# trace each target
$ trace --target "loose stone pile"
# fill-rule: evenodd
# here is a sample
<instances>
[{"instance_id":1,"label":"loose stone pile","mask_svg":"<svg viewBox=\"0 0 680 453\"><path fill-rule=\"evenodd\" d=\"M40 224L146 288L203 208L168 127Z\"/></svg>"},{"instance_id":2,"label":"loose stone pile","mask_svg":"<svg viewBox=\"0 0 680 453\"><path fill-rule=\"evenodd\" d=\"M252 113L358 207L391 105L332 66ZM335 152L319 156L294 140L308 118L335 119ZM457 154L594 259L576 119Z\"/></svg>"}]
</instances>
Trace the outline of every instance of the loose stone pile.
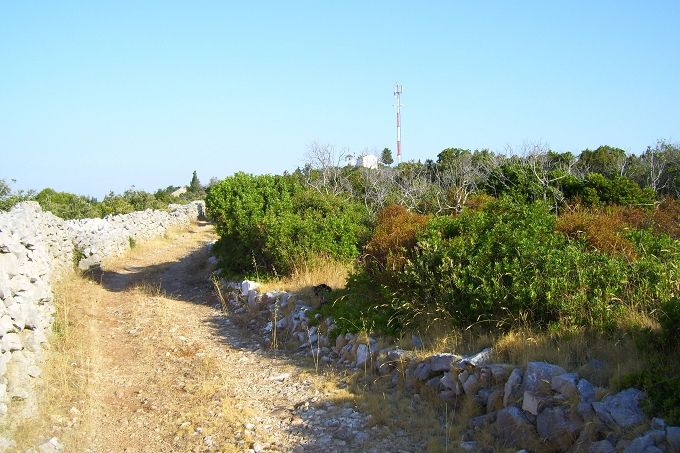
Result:
<instances>
[{"instance_id":1,"label":"loose stone pile","mask_svg":"<svg viewBox=\"0 0 680 453\"><path fill-rule=\"evenodd\" d=\"M272 340L286 336L315 358L316 363L324 363L351 368L369 369L391 381L394 386L401 383L415 391L424 386L452 405L460 403L462 398L472 398L485 415L471 418L459 446L460 451L485 451L479 440L481 435L490 433L496 441L508 446L534 451L607 452L641 453L680 452L680 427L667 426L664 420L658 418L648 419L639 405L646 395L638 389L630 388L608 395L606 389L597 387L576 373L570 373L559 366L543 362L530 362L524 369L508 364L491 363L492 353L490 347L468 358L447 352L419 359L416 352L400 349L394 346L380 347L378 339L370 336L351 334L337 336L334 345L330 345L329 334L334 328L332 318L318 319L314 326L310 326L309 313L313 308L290 293L280 292L257 293L257 282L229 283L232 290L228 302L234 313L250 316L250 327L259 328ZM420 340L416 337L413 344L417 348Z\"/></svg>"},{"instance_id":2,"label":"loose stone pile","mask_svg":"<svg viewBox=\"0 0 680 453\"><path fill-rule=\"evenodd\" d=\"M74 258L84 255L77 263L82 270L101 263L102 259L122 254L130 247L130 239L141 241L162 235L171 227L187 225L204 214L204 205L202 201L183 206L173 205L170 212L154 211L150 210L100 219L65 221L41 209L35 201L17 204L11 211L0 213L0 418L11 409L21 416L27 417L35 413L36 405L35 384L41 373L40 365L52 326L54 310L52 284L60 277L73 270ZM16 400L24 404L13 405Z\"/></svg>"}]
</instances>

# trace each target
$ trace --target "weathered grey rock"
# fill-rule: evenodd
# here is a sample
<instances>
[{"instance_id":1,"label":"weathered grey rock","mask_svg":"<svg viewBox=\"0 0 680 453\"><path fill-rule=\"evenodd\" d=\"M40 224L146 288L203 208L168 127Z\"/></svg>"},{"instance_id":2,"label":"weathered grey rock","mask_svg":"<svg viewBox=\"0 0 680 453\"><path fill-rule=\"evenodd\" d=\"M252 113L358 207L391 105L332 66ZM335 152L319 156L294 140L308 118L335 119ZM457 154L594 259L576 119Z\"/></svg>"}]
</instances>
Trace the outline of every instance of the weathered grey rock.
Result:
<instances>
[{"instance_id":1,"label":"weathered grey rock","mask_svg":"<svg viewBox=\"0 0 680 453\"><path fill-rule=\"evenodd\" d=\"M447 353L443 353L434 355L429 358L430 362L430 367L433 372L445 372L450 370L454 361L460 360L460 356L453 354Z\"/></svg>"},{"instance_id":2,"label":"weathered grey rock","mask_svg":"<svg viewBox=\"0 0 680 453\"><path fill-rule=\"evenodd\" d=\"M577 417L570 413L567 407L563 406L556 406L554 407L548 407L541 411L536 420L536 425L539 436L550 444L558 447L559 451L566 451L574 442L577 438L579 433L583 427L583 423Z\"/></svg>"},{"instance_id":3,"label":"weathered grey rock","mask_svg":"<svg viewBox=\"0 0 680 453\"><path fill-rule=\"evenodd\" d=\"M485 403L487 414L491 413L496 411L502 409L503 405L503 400L504 392L502 388L495 388L488 396L486 400L486 405Z\"/></svg>"},{"instance_id":4,"label":"weathered grey rock","mask_svg":"<svg viewBox=\"0 0 680 453\"><path fill-rule=\"evenodd\" d=\"M248 305L252 307L257 305L259 293L256 290L252 289L248 292L247 297L247 301Z\"/></svg>"},{"instance_id":5,"label":"weathered grey rock","mask_svg":"<svg viewBox=\"0 0 680 453\"><path fill-rule=\"evenodd\" d=\"M481 366L487 364L491 360L492 348L486 348L475 355L468 357L464 358L459 361L457 365L461 368L473 368Z\"/></svg>"},{"instance_id":6,"label":"weathered grey rock","mask_svg":"<svg viewBox=\"0 0 680 453\"><path fill-rule=\"evenodd\" d=\"M599 419L612 428L620 427L625 429L639 424L645 421L646 418L638 403L644 398L644 392L633 388L629 388L614 395L607 396L600 402L593 402L592 406Z\"/></svg>"},{"instance_id":7,"label":"weathered grey rock","mask_svg":"<svg viewBox=\"0 0 680 453\"><path fill-rule=\"evenodd\" d=\"M49 440L38 447L38 451L42 453L56 453L62 451L62 445L56 437L54 437Z\"/></svg>"},{"instance_id":8,"label":"weathered grey rock","mask_svg":"<svg viewBox=\"0 0 680 453\"><path fill-rule=\"evenodd\" d=\"M17 329L12 320L11 316L9 314L5 314L0 317L0 336L3 336L10 332L16 332Z\"/></svg>"},{"instance_id":9,"label":"weathered grey rock","mask_svg":"<svg viewBox=\"0 0 680 453\"><path fill-rule=\"evenodd\" d=\"M581 402L589 403L595 401L596 395L596 389L588 380L584 379L580 379L577 385L577 390L580 397Z\"/></svg>"},{"instance_id":10,"label":"weathered grey rock","mask_svg":"<svg viewBox=\"0 0 680 453\"><path fill-rule=\"evenodd\" d=\"M243 280L241 283L241 295L245 296L249 296L251 291L255 289L259 286L256 282L249 280Z\"/></svg>"},{"instance_id":11,"label":"weathered grey rock","mask_svg":"<svg viewBox=\"0 0 680 453\"><path fill-rule=\"evenodd\" d=\"M0 340L0 352L20 350L22 347L21 341L19 336L17 333L11 332L3 336L2 340Z\"/></svg>"},{"instance_id":12,"label":"weathered grey rock","mask_svg":"<svg viewBox=\"0 0 680 453\"><path fill-rule=\"evenodd\" d=\"M403 361L411 357L412 353L398 348L388 351L387 356L389 360L394 361Z\"/></svg>"},{"instance_id":13,"label":"weathered grey rock","mask_svg":"<svg viewBox=\"0 0 680 453\"><path fill-rule=\"evenodd\" d=\"M653 417L650 423L651 428L657 430L665 430L666 426L666 423L664 419L655 417L654 419Z\"/></svg>"},{"instance_id":14,"label":"weathered grey rock","mask_svg":"<svg viewBox=\"0 0 680 453\"><path fill-rule=\"evenodd\" d=\"M35 378L40 377L42 373L42 371L39 367L35 365L32 365L27 368L27 373L29 377Z\"/></svg>"},{"instance_id":15,"label":"weathered grey rock","mask_svg":"<svg viewBox=\"0 0 680 453\"><path fill-rule=\"evenodd\" d=\"M472 396L475 395L480 388L481 384L477 375L473 373L469 375L465 382L463 384L463 389L466 395Z\"/></svg>"},{"instance_id":16,"label":"weathered grey rock","mask_svg":"<svg viewBox=\"0 0 680 453\"><path fill-rule=\"evenodd\" d=\"M523 394L526 391L536 392L543 388L549 388L552 378L566 373L564 369L558 366L544 362L529 362L522 381L521 390Z\"/></svg>"},{"instance_id":17,"label":"weathered grey rock","mask_svg":"<svg viewBox=\"0 0 680 453\"><path fill-rule=\"evenodd\" d=\"M0 253L0 274L4 276L2 283L4 284L3 294L0 295L4 299L9 292L9 279L19 274L19 260L17 256L13 253ZM11 244L2 244L7 247Z\"/></svg>"},{"instance_id":18,"label":"weathered grey rock","mask_svg":"<svg viewBox=\"0 0 680 453\"><path fill-rule=\"evenodd\" d=\"M482 415L471 418L468 423L469 427L473 429L477 429L485 427L495 422L497 417L498 413L490 413L488 414Z\"/></svg>"},{"instance_id":19,"label":"weathered grey rock","mask_svg":"<svg viewBox=\"0 0 680 453\"><path fill-rule=\"evenodd\" d=\"M520 409L515 406L509 406L499 410L496 414L496 420L492 427L494 436L501 441L508 444L530 449L535 446L538 441L538 437L534 427L524 415Z\"/></svg>"},{"instance_id":20,"label":"weathered grey rock","mask_svg":"<svg viewBox=\"0 0 680 453\"><path fill-rule=\"evenodd\" d=\"M444 391L451 392L446 396L457 397L464 394L463 385L456 379L455 379L451 373L446 373L442 378L440 382L442 387L446 390Z\"/></svg>"},{"instance_id":21,"label":"weathered grey rock","mask_svg":"<svg viewBox=\"0 0 680 453\"><path fill-rule=\"evenodd\" d=\"M529 391L525 391L523 395L522 406L522 410L534 415L538 415L539 411L544 407L549 400L549 398L533 392Z\"/></svg>"},{"instance_id":22,"label":"weathered grey rock","mask_svg":"<svg viewBox=\"0 0 680 453\"><path fill-rule=\"evenodd\" d=\"M437 391L441 389L441 378L437 376L435 376L427 381L425 385L435 391Z\"/></svg>"},{"instance_id":23,"label":"weathered grey rock","mask_svg":"<svg viewBox=\"0 0 680 453\"><path fill-rule=\"evenodd\" d=\"M13 323L16 327L18 331L24 330L26 323L26 318L24 313L26 305L15 304L7 308L7 313L11 316Z\"/></svg>"},{"instance_id":24,"label":"weathered grey rock","mask_svg":"<svg viewBox=\"0 0 680 453\"><path fill-rule=\"evenodd\" d=\"M568 373L560 375L554 376L551 381L551 388L556 391L568 398L576 397L578 392L577 387L579 379L577 374L573 373Z\"/></svg>"},{"instance_id":25,"label":"weathered grey rock","mask_svg":"<svg viewBox=\"0 0 680 453\"><path fill-rule=\"evenodd\" d=\"M9 297L11 296L11 292L9 288L9 283L5 273L4 275L0 269L0 301L4 300Z\"/></svg>"},{"instance_id":26,"label":"weathered grey rock","mask_svg":"<svg viewBox=\"0 0 680 453\"><path fill-rule=\"evenodd\" d=\"M413 373L413 377L419 381L423 382L428 380L436 374L432 372L430 364L431 363L427 360L418 363Z\"/></svg>"},{"instance_id":27,"label":"weathered grey rock","mask_svg":"<svg viewBox=\"0 0 680 453\"><path fill-rule=\"evenodd\" d=\"M680 452L680 427L676 426L667 426L666 429L666 441L669 445L670 451L676 452Z\"/></svg>"},{"instance_id":28,"label":"weathered grey rock","mask_svg":"<svg viewBox=\"0 0 680 453\"><path fill-rule=\"evenodd\" d=\"M616 453L616 450L614 446L610 441L605 439L600 441L594 442L590 445L588 452L591 453Z\"/></svg>"},{"instance_id":29,"label":"weathered grey rock","mask_svg":"<svg viewBox=\"0 0 680 453\"><path fill-rule=\"evenodd\" d=\"M0 437L0 451L10 451L10 449L12 449L16 447L16 443L12 440L4 437Z\"/></svg>"},{"instance_id":30,"label":"weathered grey rock","mask_svg":"<svg viewBox=\"0 0 680 453\"><path fill-rule=\"evenodd\" d=\"M665 429L652 429L644 433L648 435L653 439L653 443L656 445L661 443L665 441L666 435Z\"/></svg>"},{"instance_id":31,"label":"weathered grey rock","mask_svg":"<svg viewBox=\"0 0 680 453\"><path fill-rule=\"evenodd\" d=\"M508 378L514 367L510 365L504 364L490 364L485 367L488 368L491 373L492 379L493 380L492 384L497 385L504 385Z\"/></svg>"},{"instance_id":32,"label":"weathered grey rock","mask_svg":"<svg viewBox=\"0 0 680 453\"><path fill-rule=\"evenodd\" d=\"M360 344L357 346L356 355L356 366L362 366L366 363L369 356L369 352L368 347L366 344Z\"/></svg>"},{"instance_id":33,"label":"weathered grey rock","mask_svg":"<svg viewBox=\"0 0 680 453\"><path fill-rule=\"evenodd\" d=\"M504 387L503 405L507 406L512 403L519 399L521 395L520 391L522 379L522 375L519 368L515 368L510 375Z\"/></svg>"}]
</instances>

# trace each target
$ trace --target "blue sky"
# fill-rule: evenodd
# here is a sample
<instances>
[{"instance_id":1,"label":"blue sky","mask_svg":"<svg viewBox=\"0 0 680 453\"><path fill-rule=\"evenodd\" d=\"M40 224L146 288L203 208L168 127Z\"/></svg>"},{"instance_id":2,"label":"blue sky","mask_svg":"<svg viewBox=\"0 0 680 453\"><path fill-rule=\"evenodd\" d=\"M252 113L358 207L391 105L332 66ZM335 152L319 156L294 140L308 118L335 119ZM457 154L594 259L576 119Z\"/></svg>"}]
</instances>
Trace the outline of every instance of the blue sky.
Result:
<instances>
[{"instance_id":1,"label":"blue sky","mask_svg":"<svg viewBox=\"0 0 680 453\"><path fill-rule=\"evenodd\" d=\"M194 169L205 184L213 176L221 178L240 170L255 173L281 173L303 165L307 147L313 140L357 153L396 147L393 84L403 83L402 139L404 160L433 158L445 147L488 148L497 151L539 141L558 151L575 151L607 144L638 153L661 138L680 141L680 1L564 1L412 2L356 1L218 2L36 1L0 2L0 178L16 180L15 189L51 188L98 197L132 187L147 190L188 183Z\"/></svg>"}]
</instances>

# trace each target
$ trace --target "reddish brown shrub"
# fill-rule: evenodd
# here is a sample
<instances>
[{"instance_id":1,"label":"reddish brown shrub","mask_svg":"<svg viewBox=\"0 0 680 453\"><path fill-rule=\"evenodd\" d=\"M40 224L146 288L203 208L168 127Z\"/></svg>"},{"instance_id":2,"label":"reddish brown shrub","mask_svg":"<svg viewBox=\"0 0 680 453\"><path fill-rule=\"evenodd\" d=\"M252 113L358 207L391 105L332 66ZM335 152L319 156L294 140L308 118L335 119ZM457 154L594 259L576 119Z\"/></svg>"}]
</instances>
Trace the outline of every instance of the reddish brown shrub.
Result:
<instances>
[{"instance_id":1,"label":"reddish brown shrub","mask_svg":"<svg viewBox=\"0 0 680 453\"><path fill-rule=\"evenodd\" d=\"M653 228L656 233L663 233L667 234L675 239L680 239L680 200L672 198L665 198L657 207L653 212L653 219L654 223Z\"/></svg>"},{"instance_id":2,"label":"reddish brown shrub","mask_svg":"<svg viewBox=\"0 0 680 453\"><path fill-rule=\"evenodd\" d=\"M367 268L374 273L379 272L400 270L405 262L404 251L410 249L415 245L417 232L427 223L429 216L414 213L402 206L393 204L387 206L378 213L376 227L365 248L367 264Z\"/></svg>"},{"instance_id":3,"label":"reddish brown shrub","mask_svg":"<svg viewBox=\"0 0 680 453\"><path fill-rule=\"evenodd\" d=\"M556 226L557 230L561 232L571 239L582 237L592 247L605 253L622 255L631 260L635 258L635 254L632 243L623 237L625 230L629 228L629 224L623 220L624 216L619 208L608 209L607 211L577 208L572 211L566 212L558 217Z\"/></svg>"},{"instance_id":4,"label":"reddish brown shrub","mask_svg":"<svg viewBox=\"0 0 680 453\"><path fill-rule=\"evenodd\" d=\"M645 209L637 207L612 207L608 212L615 216L622 222L635 229L646 229L651 228L655 234L667 234L675 239L680 238L680 201L672 198L667 198L662 201L653 209Z\"/></svg>"}]
</instances>

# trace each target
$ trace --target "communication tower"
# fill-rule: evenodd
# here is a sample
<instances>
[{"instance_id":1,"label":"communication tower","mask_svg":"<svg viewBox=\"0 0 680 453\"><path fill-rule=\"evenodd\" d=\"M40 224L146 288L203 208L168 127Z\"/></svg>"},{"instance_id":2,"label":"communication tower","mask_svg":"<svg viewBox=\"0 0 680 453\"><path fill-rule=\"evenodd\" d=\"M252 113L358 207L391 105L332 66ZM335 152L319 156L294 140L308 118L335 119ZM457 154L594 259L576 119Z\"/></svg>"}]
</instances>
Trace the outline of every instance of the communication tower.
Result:
<instances>
[{"instance_id":1,"label":"communication tower","mask_svg":"<svg viewBox=\"0 0 680 453\"><path fill-rule=\"evenodd\" d=\"M402 85L396 83L394 90L394 94L396 97L396 107L397 141L397 159L398 163L401 163L401 125L400 108L401 106L400 99L402 91Z\"/></svg>"}]
</instances>

